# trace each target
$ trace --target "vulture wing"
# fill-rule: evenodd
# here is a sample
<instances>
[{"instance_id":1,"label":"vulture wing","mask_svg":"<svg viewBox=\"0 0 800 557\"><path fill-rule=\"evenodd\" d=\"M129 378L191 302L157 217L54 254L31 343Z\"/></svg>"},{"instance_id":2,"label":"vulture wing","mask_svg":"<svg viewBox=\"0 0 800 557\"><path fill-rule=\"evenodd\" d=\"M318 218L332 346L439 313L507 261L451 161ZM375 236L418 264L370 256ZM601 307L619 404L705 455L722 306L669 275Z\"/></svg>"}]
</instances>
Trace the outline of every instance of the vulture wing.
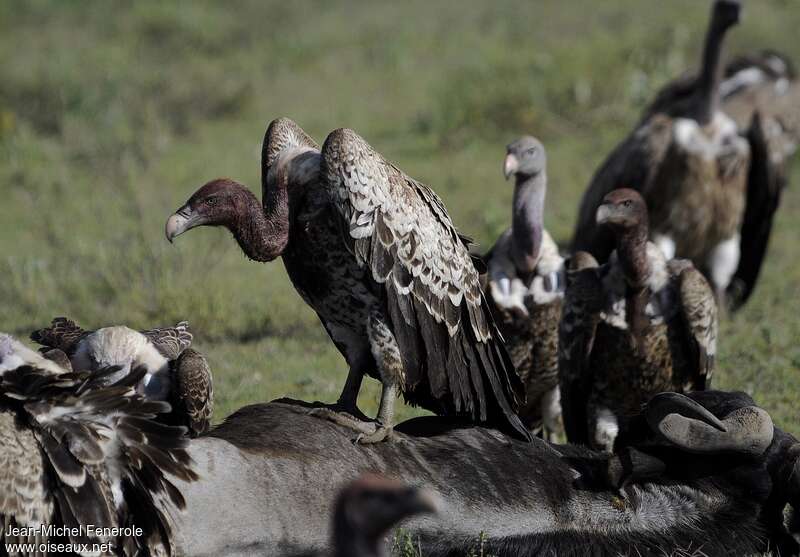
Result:
<instances>
[{"instance_id":1,"label":"vulture wing","mask_svg":"<svg viewBox=\"0 0 800 557\"><path fill-rule=\"evenodd\" d=\"M163 503L169 501L179 509L186 503L167 475L190 481L196 479L186 449L185 428L161 425L153 419L170 408L166 403L146 401L131 386L144 376L145 368L135 370L119 384L104 386L105 379L114 370L57 374L30 364L2 371L0 375L0 425L4 442L1 482L3 486L0 508L3 522L21 524L35 516L39 524L52 524L54 519L69 527L91 524L101 527L138 525L145 531L142 537L112 541L147 548L147 552L170 553L172 520L164 511ZM13 413L15 432L9 429L8 411ZM75 538L75 542L88 542L86 538ZM131 548L125 554L138 553Z\"/></svg>"},{"instance_id":2,"label":"vulture wing","mask_svg":"<svg viewBox=\"0 0 800 557\"><path fill-rule=\"evenodd\" d=\"M529 440L529 434L516 414L516 408L524 398L524 389L515 371L483 297L478 276L464 238L457 232L441 201L429 187L409 177L375 151L352 130L340 129L329 134L322 151L321 175L328 185L331 201L343 218L344 234L359 263L370 269L373 279L384 287L387 313L403 358L407 397L412 403L424 400L442 412L469 415L474 421L487 422Z\"/></svg>"},{"instance_id":3,"label":"vulture wing","mask_svg":"<svg viewBox=\"0 0 800 557\"><path fill-rule=\"evenodd\" d=\"M572 252L586 251L602 262L606 261L615 247L614 237L611 231L605 227L598 227L596 223L596 212L604 197L613 190L624 187L636 189L647 198L648 194L642 190L652 181L672 141L672 120L661 114L656 114L645 121L612 152L595 174L581 201L576 227L572 242ZM654 203L648 199L648 204Z\"/></svg>"},{"instance_id":4,"label":"vulture wing","mask_svg":"<svg viewBox=\"0 0 800 557\"><path fill-rule=\"evenodd\" d=\"M56 317L51 322L51 326L34 331L30 336L31 340L41 345L51 348L55 348L61 350L68 355L73 353L78 342L93 331L86 331L80 327L73 321L65 317Z\"/></svg>"},{"instance_id":5,"label":"vulture wing","mask_svg":"<svg viewBox=\"0 0 800 557\"><path fill-rule=\"evenodd\" d=\"M0 543L43 543L47 539L36 535L26 536L10 536L8 528L12 526L37 526L51 523L53 518L54 504L45 480L45 466L42 454L32 431L20 425L14 412L4 409L0 413L0 479Z\"/></svg>"},{"instance_id":6,"label":"vulture wing","mask_svg":"<svg viewBox=\"0 0 800 557\"><path fill-rule=\"evenodd\" d=\"M182 421L187 427L192 438L209 430L213 408L213 392L211 371L205 358L196 350L189 348L183 352L174 365L173 377L175 382L173 410L182 414Z\"/></svg>"},{"instance_id":7,"label":"vulture wing","mask_svg":"<svg viewBox=\"0 0 800 557\"><path fill-rule=\"evenodd\" d=\"M779 205L782 193L788 182L788 162L800 142L800 85L795 80L790 61L780 54L769 52L734 60L727 68L727 76L721 87L724 101L723 110L733 118L740 130L747 130L747 137L751 150L751 165L749 170L746 207L741 230L740 263L727 293L734 308L745 304L754 289L767 250L775 213Z\"/></svg>"},{"instance_id":8,"label":"vulture wing","mask_svg":"<svg viewBox=\"0 0 800 557\"><path fill-rule=\"evenodd\" d=\"M187 321L182 321L173 327L155 328L141 332L156 348L163 356L169 360L173 360L179 357L182 352L188 348L191 344L193 337Z\"/></svg>"},{"instance_id":9,"label":"vulture wing","mask_svg":"<svg viewBox=\"0 0 800 557\"><path fill-rule=\"evenodd\" d=\"M559 376L564 426L569 442L588 444L588 425L587 406L592 383L592 371L589 364L596 330L603 301L603 290L599 266L593 256L586 252L579 252L571 257L567 265L565 297L559 329Z\"/></svg>"},{"instance_id":10,"label":"vulture wing","mask_svg":"<svg viewBox=\"0 0 800 557\"><path fill-rule=\"evenodd\" d=\"M704 277L688 260L673 260L668 263L670 274L677 278L679 291L681 314L686 324L688 335L687 341L690 343L696 364L696 372L694 377L686 378L689 383L684 387L688 390L704 390L709 388L714 368L718 330L718 311L713 291Z\"/></svg>"}]
</instances>

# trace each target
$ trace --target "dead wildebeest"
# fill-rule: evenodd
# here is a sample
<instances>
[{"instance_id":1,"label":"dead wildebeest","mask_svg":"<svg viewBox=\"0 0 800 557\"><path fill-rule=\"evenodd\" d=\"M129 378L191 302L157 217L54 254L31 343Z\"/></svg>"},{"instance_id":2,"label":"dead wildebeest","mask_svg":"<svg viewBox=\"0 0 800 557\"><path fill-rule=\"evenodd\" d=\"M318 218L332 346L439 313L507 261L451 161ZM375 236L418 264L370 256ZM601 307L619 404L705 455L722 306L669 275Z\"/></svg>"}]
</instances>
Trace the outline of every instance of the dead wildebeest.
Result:
<instances>
[{"instance_id":1,"label":"dead wildebeest","mask_svg":"<svg viewBox=\"0 0 800 557\"><path fill-rule=\"evenodd\" d=\"M629 429L630 448L617 455L600 454L579 447L519 442L494 431L432 417L411 420L396 428L403 442L362 446L349 443L350 431L308 415L309 404L285 401L253 405L238 410L208 435L191 441L190 451L202 480L181 486L188 508L178 519L177 547L187 555L282 555L324 549L329 542L332 505L339 488L364 473L374 472L438 492L443 501L440 514L411 519L402 526L427 556L466 555L483 532L486 553L500 556L555 555L658 555L689 554L741 556L771 551L796 556L799 548L784 524L784 507L800 503L800 446L795 438L773 427L771 418L745 394L708 392L690 395L658 395Z\"/></svg>"}]
</instances>

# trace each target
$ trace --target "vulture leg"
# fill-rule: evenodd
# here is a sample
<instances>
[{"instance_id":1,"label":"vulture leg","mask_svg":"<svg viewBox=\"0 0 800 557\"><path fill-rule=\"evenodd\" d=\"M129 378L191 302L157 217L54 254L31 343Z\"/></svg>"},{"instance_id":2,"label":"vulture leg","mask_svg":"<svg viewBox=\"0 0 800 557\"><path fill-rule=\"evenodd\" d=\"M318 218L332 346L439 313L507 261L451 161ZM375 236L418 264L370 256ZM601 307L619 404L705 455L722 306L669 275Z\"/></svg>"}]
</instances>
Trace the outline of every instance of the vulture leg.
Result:
<instances>
[{"instance_id":1,"label":"vulture leg","mask_svg":"<svg viewBox=\"0 0 800 557\"><path fill-rule=\"evenodd\" d=\"M360 371L361 367L356 365L352 366L346 383L339 401L334 407L316 408L311 411L312 415L329 420L358 432L355 442L365 444L376 443L392 438L395 400L404 387L404 373L399 346L391 330L383 313L378 308L373 308L368 319L367 330L371 352L377 365L383 387L379 409L376 421L360 419L363 415L358 410L355 404L363 375Z\"/></svg>"},{"instance_id":2,"label":"vulture leg","mask_svg":"<svg viewBox=\"0 0 800 557\"><path fill-rule=\"evenodd\" d=\"M357 443L375 443L391 438L394 418L394 408L395 400L404 386L404 371L399 346L394 335L388 325L386 318L380 310L372 308L367 326L370 347L379 370L383 387L377 419L377 426L374 433L359 436Z\"/></svg>"},{"instance_id":3,"label":"vulture leg","mask_svg":"<svg viewBox=\"0 0 800 557\"><path fill-rule=\"evenodd\" d=\"M737 234L732 237L719 243L712 251L707 262L712 285L720 308L726 307L726 291L732 280L739 264L740 254L740 236Z\"/></svg>"}]
</instances>

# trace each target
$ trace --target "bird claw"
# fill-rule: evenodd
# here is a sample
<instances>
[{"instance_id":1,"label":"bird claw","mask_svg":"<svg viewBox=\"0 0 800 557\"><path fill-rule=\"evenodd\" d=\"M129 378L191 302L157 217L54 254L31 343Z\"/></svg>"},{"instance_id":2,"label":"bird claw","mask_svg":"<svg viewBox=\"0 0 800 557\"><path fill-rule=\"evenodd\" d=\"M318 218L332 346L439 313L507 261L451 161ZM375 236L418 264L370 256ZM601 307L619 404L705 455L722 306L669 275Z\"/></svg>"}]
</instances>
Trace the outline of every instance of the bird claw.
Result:
<instances>
[{"instance_id":1,"label":"bird claw","mask_svg":"<svg viewBox=\"0 0 800 557\"><path fill-rule=\"evenodd\" d=\"M381 424L375 424L375 431L369 434L361 433L353 440L354 444L370 444L379 443L385 441L391 441L395 438L394 435L393 428L385 426Z\"/></svg>"},{"instance_id":2,"label":"bird claw","mask_svg":"<svg viewBox=\"0 0 800 557\"><path fill-rule=\"evenodd\" d=\"M374 422L361 420L348 413L334 410L329 407L321 407L310 410L308 414L315 417L326 420L355 431L359 433L357 440L362 436L369 437L375 435L378 425Z\"/></svg>"}]
</instances>

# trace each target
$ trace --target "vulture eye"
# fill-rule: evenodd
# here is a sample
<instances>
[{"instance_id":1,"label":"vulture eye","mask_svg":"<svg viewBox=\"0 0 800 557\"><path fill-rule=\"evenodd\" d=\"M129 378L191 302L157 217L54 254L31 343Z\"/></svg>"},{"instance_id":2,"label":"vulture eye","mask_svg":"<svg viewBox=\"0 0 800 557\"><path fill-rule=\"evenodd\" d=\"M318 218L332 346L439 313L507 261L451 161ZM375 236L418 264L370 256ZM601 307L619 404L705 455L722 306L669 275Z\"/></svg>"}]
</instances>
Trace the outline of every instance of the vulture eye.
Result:
<instances>
[{"instance_id":1,"label":"vulture eye","mask_svg":"<svg viewBox=\"0 0 800 557\"><path fill-rule=\"evenodd\" d=\"M632 205L632 201L630 200L624 200L623 202L623 206L625 207L629 207Z\"/></svg>"},{"instance_id":2,"label":"vulture eye","mask_svg":"<svg viewBox=\"0 0 800 557\"><path fill-rule=\"evenodd\" d=\"M210 197L205 200L206 205L210 206L214 206L216 204L217 200L215 197Z\"/></svg>"},{"instance_id":3,"label":"vulture eye","mask_svg":"<svg viewBox=\"0 0 800 557\"><path fill-rule=\"evenodd\" d=\"M538 150L536 147L532 147L532 148L527 149L526 154L530 156L534 155L537 151Z\"/></svg>"}]
</instances>

